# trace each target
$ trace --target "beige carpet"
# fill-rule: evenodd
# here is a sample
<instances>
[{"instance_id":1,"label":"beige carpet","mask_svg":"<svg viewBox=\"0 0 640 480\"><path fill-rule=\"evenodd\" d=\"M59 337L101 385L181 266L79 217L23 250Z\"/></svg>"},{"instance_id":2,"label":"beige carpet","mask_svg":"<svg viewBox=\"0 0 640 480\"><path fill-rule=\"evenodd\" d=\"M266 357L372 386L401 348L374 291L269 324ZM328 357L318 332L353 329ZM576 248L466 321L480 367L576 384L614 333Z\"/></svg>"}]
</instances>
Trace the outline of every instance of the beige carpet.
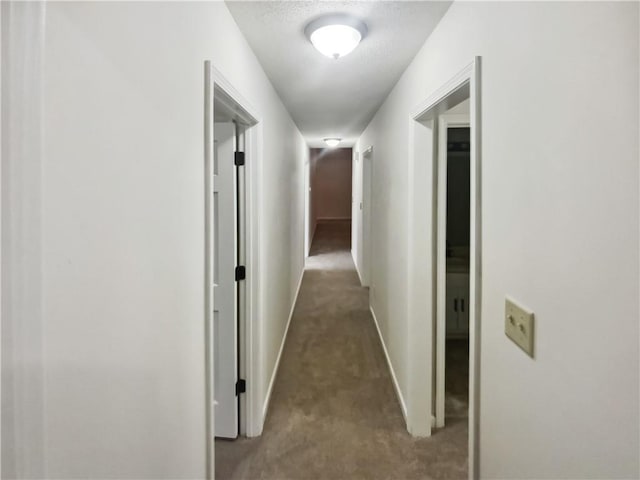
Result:
<instances>
[{"instance_id":1,"label":"beige carpet","mask_svg":"<svg viewBox=\"0 0 640 480\"><path fill-rule=\"evenodd\" d=\"M350 256L350 225L345 222L324 224L318 226L275 384L263 435L255 439L239 439L235 441L216 441L216 479L462 479L467 477L467 421L459 408L446 427L427 439L414 439L408 434L373 320L368 308L368 290L361 287ZM464 390L464 380L452 384ZM464 392L457 391L459 401L464 401Z\"/></svg>"}]
</instances>

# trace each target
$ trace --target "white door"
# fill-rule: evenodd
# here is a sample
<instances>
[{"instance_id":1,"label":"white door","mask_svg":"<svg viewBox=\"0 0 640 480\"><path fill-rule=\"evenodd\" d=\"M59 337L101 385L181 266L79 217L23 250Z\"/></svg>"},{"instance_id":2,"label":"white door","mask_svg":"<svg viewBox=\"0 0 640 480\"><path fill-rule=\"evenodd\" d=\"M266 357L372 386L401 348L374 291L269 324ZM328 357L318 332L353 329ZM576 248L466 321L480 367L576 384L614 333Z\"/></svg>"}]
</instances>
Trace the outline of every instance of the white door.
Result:
<instances>
[{"instance_id":1,"label":"white door","mask_svg":"<svg viewBox=\"0 0 640 480\"><path fill-rule=\"evenodd\" d=\"M235 272L237 252L237 223L236 168L234 164L235 127L233 123L214 123L214 177L213 181L214 195L213 210L214 232L214 270L213 274L215 303L213 319L214 339L214 358L215 437L236 438L238 434L238 402L236 394L236 382L238 378L237 327L237 285L235 279Z\"/></svg>"},{"instance_id":2,"label":"white door","mask_svg":"<svg viewBox=\"0 0 640 480\"><path fill-rule=\"evenodd\" d=\"M469 332L469 274L464 274L461 279L462 283L458 295L460 299L460 308L458 318L458 330L463 337L468 336Z\"/></svg>"},{"instance_id":3,"label":"white door","mask_svg":"<svg viewBox=\"0 0 640 480\"><path fill-rule=\"evenodd\" d=\"M451 274L447 274L445 298L446 298L446 305L445 309L446 321L446 336L454 335L457 333L458 325L458 315L459 307L458 290Z\"/></svg>"}]
</instances>

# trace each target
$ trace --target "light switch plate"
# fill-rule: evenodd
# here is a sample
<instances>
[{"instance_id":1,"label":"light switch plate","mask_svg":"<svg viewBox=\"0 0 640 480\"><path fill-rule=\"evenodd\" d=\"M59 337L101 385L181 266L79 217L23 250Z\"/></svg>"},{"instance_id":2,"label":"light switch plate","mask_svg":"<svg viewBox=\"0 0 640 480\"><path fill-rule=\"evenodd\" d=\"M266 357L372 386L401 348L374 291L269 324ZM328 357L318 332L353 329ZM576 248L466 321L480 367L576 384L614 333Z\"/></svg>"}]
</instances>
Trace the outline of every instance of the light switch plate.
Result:
<instances>
[{"instance_id":1,"label":"light switch plate","mask_svg":"<svg viewBox=\"0 0 640 480\"><path fill-rule=\"evenodd\" d=\"M516 304L513 300L506 298L505 309L505 334L517 345L530 356L534 358L534 313Z\"/></svg>"}]
</instances>

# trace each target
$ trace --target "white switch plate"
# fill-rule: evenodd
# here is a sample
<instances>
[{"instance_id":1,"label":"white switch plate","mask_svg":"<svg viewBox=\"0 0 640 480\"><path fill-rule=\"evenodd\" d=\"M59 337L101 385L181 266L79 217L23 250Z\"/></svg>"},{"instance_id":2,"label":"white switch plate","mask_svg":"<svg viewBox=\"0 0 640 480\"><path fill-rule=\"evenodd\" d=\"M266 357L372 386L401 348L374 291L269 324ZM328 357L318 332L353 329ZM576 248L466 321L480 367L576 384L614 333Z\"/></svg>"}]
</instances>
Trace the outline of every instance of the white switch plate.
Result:
<instances>
[{"instance_id":1,"label":"white switch plate","mask_svg":"<svg viewBox=\"0 0 640 480\"><path fill-rule=\"evenodd\" d=\"M505 309L505 334L517 345L530 356L534 358L534 313L516 304L513 300L506 298Z\"/></svg>"}]
</instances>

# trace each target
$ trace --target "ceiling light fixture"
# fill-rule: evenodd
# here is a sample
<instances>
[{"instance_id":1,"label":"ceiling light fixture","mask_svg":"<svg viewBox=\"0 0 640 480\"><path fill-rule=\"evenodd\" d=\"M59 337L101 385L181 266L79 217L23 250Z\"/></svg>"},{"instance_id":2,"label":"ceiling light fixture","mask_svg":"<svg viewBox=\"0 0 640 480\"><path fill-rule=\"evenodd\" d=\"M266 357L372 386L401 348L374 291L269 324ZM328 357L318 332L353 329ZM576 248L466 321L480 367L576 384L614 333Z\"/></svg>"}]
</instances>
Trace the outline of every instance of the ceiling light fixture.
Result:
<instances>
[{"instance_id":1,"label":"ceiling light fixture","mask_svg":"<svg viewBox=\"0 0 640 480\"><path fill-rule=\"evenodd\" d=\"M328 145L327 146L332 148L337 146L340 143L341 139L342 138L324 138L324 142Z\"/></svg>"},{"instance_id":2,"label":"ceiling light fixture","mask_svg":"<svg viewBox=\"0 0 640 480\"><path fill-rule=\"evenodd\" d=\"M364 38L368 31L365 23L358 19L346 14L331 14L320 17L306 25L305 34L318 51L330 58L337 59L348 54L356 48L360 41Z\"/></svg>"}]
</instances>

